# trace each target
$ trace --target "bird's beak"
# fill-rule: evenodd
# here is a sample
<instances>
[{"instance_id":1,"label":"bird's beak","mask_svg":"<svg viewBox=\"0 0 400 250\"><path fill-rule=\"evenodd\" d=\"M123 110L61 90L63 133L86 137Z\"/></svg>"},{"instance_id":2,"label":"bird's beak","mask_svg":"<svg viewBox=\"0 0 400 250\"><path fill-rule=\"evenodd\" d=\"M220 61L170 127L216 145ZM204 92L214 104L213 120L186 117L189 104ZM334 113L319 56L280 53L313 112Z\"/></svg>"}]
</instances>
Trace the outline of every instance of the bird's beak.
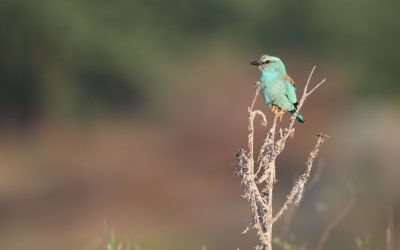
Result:
<instances>
[{"instance_id":1,"label":"bird's beak","mask_svg":"<svg viewBox=\"0 0 400 250\"><path fill-rule=\"evenodd\" d=\"M254 60L256 61L251 61L250 64L252 65L256 65L257 66L261 65L261 62L258 60Z\"/></svg>"}]
</instances>

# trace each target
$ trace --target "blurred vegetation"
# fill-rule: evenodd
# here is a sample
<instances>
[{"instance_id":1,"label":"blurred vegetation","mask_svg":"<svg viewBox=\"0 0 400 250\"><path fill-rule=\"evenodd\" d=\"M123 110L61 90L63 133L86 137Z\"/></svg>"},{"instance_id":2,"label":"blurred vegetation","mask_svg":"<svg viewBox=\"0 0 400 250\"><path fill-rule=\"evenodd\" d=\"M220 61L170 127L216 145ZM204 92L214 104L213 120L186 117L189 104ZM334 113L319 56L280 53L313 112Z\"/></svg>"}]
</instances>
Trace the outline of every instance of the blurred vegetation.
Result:
<instances>
[{"instance_id":1,"label":"blurred vegetation","mask_svg":"<svg viewBox=\"0 0 400 250\"><path fill-rule=\"evenodd\" d=\"M288 243L277 237L274 237L273 240L273 245L277 247L278 249L285 250L294 250L299 248L295 246Z\"/></svg>"},{"instance_id":2,"label":"blurred vegetation","mask_svg":"<svg viewBox=\"0 0 400 250\"><path fill-rule=\"evenodd\" d=\"M118 242L116 239L115 233L113 228L109 228L107 224L105 222L104 225L104 230L106 246L106 250L132 250L130 242L124 243L126 242Z\"/></svg>"},{"instance_id":3,"label":"blurred vegetation","mask_svg":"<svg viewBox=\"0 0 400 250\"><path fill-rule=\"evenodd\" d=\"M355 96L398 97L399 89L397 68L400 63L400 17L398 13L400 2L392 0L322 1L313 0L299 1L253 1L175 0L171 1L151 0L79 1L29 0L0 0L0 80L2 88L0 102L0 117L5 118L16 118L22 122L29 122L35 117L56 115L76 117L111 112L138 112L157 100L169 83L166 76L169 71L177 71L177 60L190 49L207 50L208 42L213 40L228 43L234 40L240 43L244 50L272 52L277 48L291 48L296 51L324 56L348 69L358 84L354 89Z\"/></svg>"}]
</instances>

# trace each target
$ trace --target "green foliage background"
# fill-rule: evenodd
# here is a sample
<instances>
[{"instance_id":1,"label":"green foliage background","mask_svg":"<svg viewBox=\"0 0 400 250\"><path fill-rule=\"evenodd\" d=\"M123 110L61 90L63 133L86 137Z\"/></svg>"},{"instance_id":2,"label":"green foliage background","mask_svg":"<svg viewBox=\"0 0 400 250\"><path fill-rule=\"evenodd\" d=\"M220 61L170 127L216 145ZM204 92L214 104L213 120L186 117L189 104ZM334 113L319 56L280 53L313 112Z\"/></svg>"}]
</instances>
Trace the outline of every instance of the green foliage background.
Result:
<instances>
[{"instance_id":1,"label":"green foliage background","mask_svg":"<svg viewBox=\"0 0 400 250\"><path fill-rule=\"evenodd\" d=\"M155 103L162 94L169 71L178 71L180 57L194 49L206 52L215 40L222 44L236 43L244 51L261 51L292 50L311 55L316 55L343 66L354 79L353 94L358 97L373 96L377 98L398 97L399 89L397 68L400 63L400 19L398 13L400 2L371 0L357 1L319 1L315 0L297 1L273 1L183 0L163 1L159 0L141 1L137 0L95 1L61 1L47 0L27 1L1 0L0 5L0 83L2 87L0 102L0 115L29 120L36 115L63 114L67 116L85 115L109 112L123 112L140 111L151 103Z\"/></svg>"}]
</instances>

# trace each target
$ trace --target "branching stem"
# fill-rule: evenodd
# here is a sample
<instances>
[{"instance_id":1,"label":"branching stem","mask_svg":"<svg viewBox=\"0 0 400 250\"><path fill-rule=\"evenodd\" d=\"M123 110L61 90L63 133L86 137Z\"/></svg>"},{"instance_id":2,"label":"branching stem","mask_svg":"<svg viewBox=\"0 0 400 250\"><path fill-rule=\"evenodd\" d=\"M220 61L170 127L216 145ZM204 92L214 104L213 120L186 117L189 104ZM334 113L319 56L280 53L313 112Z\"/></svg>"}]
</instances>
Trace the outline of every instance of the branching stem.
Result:
<instances>
[{"instance_id":1,"label":"branching stem","mask_svg":"<svg viewBox=\"0 0 400 250\"><path fill-rule=\"evenodd\" d=\"M299 178L292 188L286 200L274 217L272 208L273 202L273 193L275 181L276 159L284 150L287 139L294 134L294 124L296 117L303 105L306 99L319 87L327 80L324 79L318 83L309 91L308 90L315 69L315 65L311 71L305 86L303 94L300 100L295 113L291 116L289 126L284 129L277 129L278 125L278 115L274 116L272 124L257 155L254 154L254 121L257 116L261 117L263 127L268 125L266 116L262 111L254 109L260 88L260 82L256 83L256 92L248 110L249 114L248 140L247 151L241 148L236 156L236 168L235 173L241 176L244 189L244 193L243 197L248 201L253 220L243 233L251 229L255 230L259 239L259 243L255 249L272 250L272 232L273 226L291 205L300 201L305 185L309 179L314 160L317 156L321 146L327 137L327 135L322 133L318 135L317 141L306 162L306 170Z\"/></svg>"}]
</instances>

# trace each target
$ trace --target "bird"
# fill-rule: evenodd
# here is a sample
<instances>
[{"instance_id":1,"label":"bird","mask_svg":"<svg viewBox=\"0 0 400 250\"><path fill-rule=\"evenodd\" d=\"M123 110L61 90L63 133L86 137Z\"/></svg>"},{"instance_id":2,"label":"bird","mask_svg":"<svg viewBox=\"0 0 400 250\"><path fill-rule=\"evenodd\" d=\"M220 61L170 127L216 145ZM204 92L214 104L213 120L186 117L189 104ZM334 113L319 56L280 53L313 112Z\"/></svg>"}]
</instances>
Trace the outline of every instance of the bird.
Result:
<instances>
[{"instance_id":1,"label":"bird","mask_svg":"<svg viewBox=\"0 0 400 250\"><path fill-rule=\"evenodd\" d=\"M260 76L259 80L260 84L260 93L263 97L265 103L281 120L284 113L286 111L293 114L297 111L298 103L296 93L296 87L294 81L286 72L285 66L281 59L275 56L263 55L257 60L251 61L249 64L258 66L260 72ZM304 123L305 119L299 112L296 117L297 121Z\"/></svg>"}]
</instances>

